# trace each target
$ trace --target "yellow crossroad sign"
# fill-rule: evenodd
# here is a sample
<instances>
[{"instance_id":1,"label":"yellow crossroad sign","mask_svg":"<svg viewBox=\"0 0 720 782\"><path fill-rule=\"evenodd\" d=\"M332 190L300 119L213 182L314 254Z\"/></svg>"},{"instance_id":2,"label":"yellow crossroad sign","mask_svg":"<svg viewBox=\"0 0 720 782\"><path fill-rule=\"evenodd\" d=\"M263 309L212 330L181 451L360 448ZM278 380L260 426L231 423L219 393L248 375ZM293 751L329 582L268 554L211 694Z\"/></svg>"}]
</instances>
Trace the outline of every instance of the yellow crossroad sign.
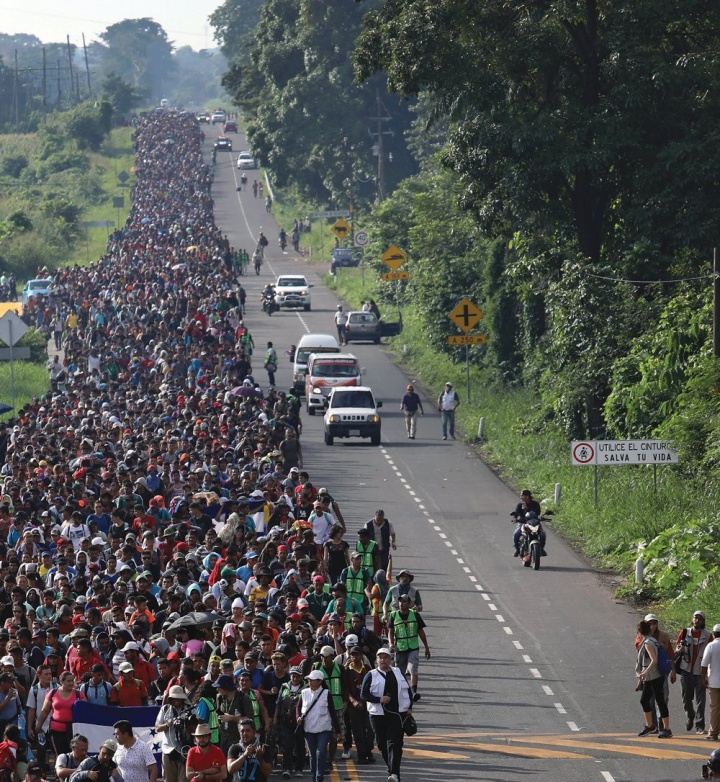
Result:
<instances>
[{"instance_id":1,"label":"yellow crossroad sign","mask_svg":"<svg viewBox=\"0 0 720 782\"><path fill-rule=\"evenodd\" d=\"M383 273L381 278L385 281L390 281L405 280L409 279L409 272L405 271L397 272Z\"/></svg>"},{"instance_id":2,"label":"yellow crossroad sign","mask_svg":"<svg viewBox=\"0 0 720 782\"><path fill-rule=\"evenodd\" d=\"M483 334L467 334L465 335L456 335L448 337L448 344L456 346L459 345L486 344L488 338Z\"/></svg>"},{"instance_id":3,"label":"yellow crossroad sign","mask_svg":"<svg viewBox=\"0 0 720 782\"><path fill-rule=\"evenodd\" d=\"M394 271L397 271L404 263L407 259L407 254L395 245L391 245L382 255L382 261Z\"/></svg>"},{"instance_id":4,"label":"yellow crossroad sign","mask_svg":"<svg viewBox=\"0 0 720 782\"><path fill-rule=\"evenodd\" d=\"M472 302L469 299L465 298L449 313L448 317L463 331L467 333L484 317L484 313Z\"/></svg>"},{"instance_id":5,"label":"yellow crossroad sign","mask_svg":"<svg viewBox=\"0 0 720 782\"><path fill-rule=\"evenodd\" d=\"M344 219L340 218L331 226L331 229L340 240L344 240L349 234L351 230L351 226Z\"/></svg>"}]
</instances>

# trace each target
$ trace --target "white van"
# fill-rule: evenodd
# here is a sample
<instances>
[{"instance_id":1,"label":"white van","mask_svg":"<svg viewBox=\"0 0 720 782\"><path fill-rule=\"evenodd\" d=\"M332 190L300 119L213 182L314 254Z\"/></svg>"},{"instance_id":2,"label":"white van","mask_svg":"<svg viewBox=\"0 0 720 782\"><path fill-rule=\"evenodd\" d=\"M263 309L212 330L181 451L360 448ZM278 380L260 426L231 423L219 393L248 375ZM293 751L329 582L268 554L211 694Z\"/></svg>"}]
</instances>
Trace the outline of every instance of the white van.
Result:
<instances>
[{"instance_id":1,"label":"white van","mask_svg":"<svg viewBox=\"0 0 720 782\"><path fill-rule=\"evenodd\" d=\"M326 334L307 334L302 337L299 342L296 349L293 370L293 380L292 389L295 393L302 394L305 389L305 377L309 356L313 353L340 353L340 347L336 337Z\"/></svg>"},{"instance_id":2,"label":"white van","mask_svg":"<svg viewBox=\"0 0 720 782\"><path fill-rule=\"evenodd\" d=\"M352 387L362 385L362 377L365 373L365 369L360 367L357 357L347 353L314 353L309 356L305 381L306 408L309 415L314 415L316 410L324 411L324 399L334 387Z\"/></svg>"}]
</instances>

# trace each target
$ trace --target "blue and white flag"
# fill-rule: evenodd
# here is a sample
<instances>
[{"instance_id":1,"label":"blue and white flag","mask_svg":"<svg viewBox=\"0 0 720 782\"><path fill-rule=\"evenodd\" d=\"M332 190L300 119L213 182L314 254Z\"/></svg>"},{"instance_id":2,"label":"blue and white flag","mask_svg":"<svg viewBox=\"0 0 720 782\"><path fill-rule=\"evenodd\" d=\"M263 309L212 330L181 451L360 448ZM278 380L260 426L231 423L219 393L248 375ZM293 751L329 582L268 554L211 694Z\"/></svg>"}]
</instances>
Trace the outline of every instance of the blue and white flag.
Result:
<instances>
[{"instance_id":1,"label":"blue and white flag","mask_svg":"<svg viewBox=\"0 0 720 782\"><path fill-rule=\"evenodd\" d=\"M157 762L161 764L161 734L155 730L155 723L161 707L154 706L140 707L127 707L96 705L78 699L72 706L74 732L84 735L89 741L89 753L97 753L103 741L114 738L113 725L120 720L127 720L132 724L134 736L148 744L155 755Z\"/></svg>"}]
</instances>

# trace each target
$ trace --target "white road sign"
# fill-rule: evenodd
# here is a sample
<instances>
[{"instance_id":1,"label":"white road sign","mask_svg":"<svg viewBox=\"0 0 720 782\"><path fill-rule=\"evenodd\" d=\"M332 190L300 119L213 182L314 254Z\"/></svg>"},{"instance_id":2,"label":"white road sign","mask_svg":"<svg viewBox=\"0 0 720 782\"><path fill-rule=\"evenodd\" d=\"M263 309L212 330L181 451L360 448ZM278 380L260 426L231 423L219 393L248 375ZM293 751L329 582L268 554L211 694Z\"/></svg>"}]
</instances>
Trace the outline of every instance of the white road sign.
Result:
<instances>
[{"instance_id":1,"label":"white road sign","mask_svg":"<svg viewBox=\"0 0 720 782\"><path fill-rule=\"evenodd\" d=\"M678 455L669 442L654 440L599 440L595 441L572 441L571 446L571 461L573 466L580 466L595 465L600 466L650 464L669 464L678 462Z\"/></svg>"},{"instance_id":2,"label":"white road sign","mask_svg":"<svg viewBox=\"0 0 720 782\"><path fill-rule=\"evenodd\" d=\"M369 243L369 234L365 231L356 231L354 235L354 245L357 247L366 247Z\"/></svg>"},{"instance_id":3,"label":"white road sign","mask_svg":"<svg viewBox=\"0 0 720 782\"><path fill-rule=\"evenodd\" d=\"M25 335L29 328L14 311L8 310L0 319L0 338L7 346L12 347Z\"/></svg>"}]
</instances>

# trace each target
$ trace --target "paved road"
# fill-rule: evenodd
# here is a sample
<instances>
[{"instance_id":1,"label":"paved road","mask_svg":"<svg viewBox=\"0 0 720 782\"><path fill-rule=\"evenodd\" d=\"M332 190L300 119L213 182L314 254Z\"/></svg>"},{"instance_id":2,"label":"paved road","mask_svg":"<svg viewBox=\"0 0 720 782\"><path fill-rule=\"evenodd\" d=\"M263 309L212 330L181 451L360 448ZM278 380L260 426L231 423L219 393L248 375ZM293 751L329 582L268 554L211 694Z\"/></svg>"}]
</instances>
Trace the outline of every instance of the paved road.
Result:
<instances>
[{"instance_id":1,"label":"paved road","mask_svg":"<svg viewBox=\"0 0 720 782\"><path fill-rule=\"evenodd\" d=\"M421 665L421 701L415 709L421 732L408 742L403 780L486 780L551 779L559 782L676 780L695 779L712 746L701 737L685 733L678 683L670 696L675 739L636 738L642 723L638 694L634 692L634 638L637 613L615 599L600 577L549 529L547 556L539 573L524 568L512 556L510 512L518 499L462 442L440 441L440 421L430 398L423 399L427 415L419 421L417 441L407 441L398 403L408 379L382 347L352 344L352 350L367 369L366 381L384 402L382 445L378 448L360 441L337 441L331 448L322 444L322 418L304 416L303 446L312 481L330 487L348 521L349 540L378 507L384 509L396 528L399 546L394 566L411 568L423 593L433 660ZM232 162L243 143L240 135L232 159L219 153L215 192L217 221L235 246L251 249L261 227L271 241L261 276L244 278L248 294L248 320L259 350L272 339L280 355L306 331L334 333L332 317L338 299L320 283L328 267L278 251L276 223L250 191L236 193L240 178ZM305 272L313 285L313 312L261 315L258 299L262 285L278 273ZM380 764L370 768L342 762L331 778L374 782L387 779ZM279 387L290 387L291 366L282 360L277 374ZM264 369L255 375L266 382Z\"/></svg>"}]
</instances>

